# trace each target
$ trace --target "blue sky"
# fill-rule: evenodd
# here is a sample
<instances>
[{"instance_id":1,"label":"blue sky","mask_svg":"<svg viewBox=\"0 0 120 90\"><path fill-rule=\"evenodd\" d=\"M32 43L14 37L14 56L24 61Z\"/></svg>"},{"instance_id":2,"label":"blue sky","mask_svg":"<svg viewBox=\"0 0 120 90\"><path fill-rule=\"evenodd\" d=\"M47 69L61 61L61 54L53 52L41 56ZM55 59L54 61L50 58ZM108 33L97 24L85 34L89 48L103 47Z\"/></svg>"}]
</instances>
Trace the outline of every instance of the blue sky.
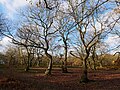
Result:
<instances>
[{"instance_id":1,"label":"blue sky","mask_svg":"<svg viewBox=\"0 0 120 90\"><path fill-rule=\"evenodd\" d=\"M18 17L18 13L19 15L18 11L23 8L27 5L29 5L28 1L29 2L29 0L27 1L25 0L0 0L0 12L4 13L5 17L6 17L11 20L15 22L13 22L14 24L17 20L19 23ZM116 38L118 37L116 35L114 36L109 36L106 40L106 42L110 45L112 46L110 47L114 47L117 43L118 45L120 41L119 37L117 40ZM4 37L2 41L0 41L0 45L1 43L3 47L4 46L4 48L2 47L0 47L0 51L3 51L7 46L9 41L12 41L8 38ZM120 48L117 50L120 51ZM37 0L33 0L31 1L35 1Z\"/></svg>"},{"instance_id":2,"label":"blue sky","mask_svg":"<svg viewBox=\"0 0 120 90\"><path fill-rule=\"evenodd\" d=\"M16 21L19 21L18 18L17 14L18 16L18 11L24 7L24 6L28 5L28 2L25 0L0 0L0 13L3 13L4 17L10 19L8 20L14 21L10 23L16 23ZM1 40L3 41L0 41L0 45L3 45L1 46L0 47L0 52L6 51L5 50L8 46L10 41L11 41L9 38L5 37Z\"/></svg>"}]
</instances>

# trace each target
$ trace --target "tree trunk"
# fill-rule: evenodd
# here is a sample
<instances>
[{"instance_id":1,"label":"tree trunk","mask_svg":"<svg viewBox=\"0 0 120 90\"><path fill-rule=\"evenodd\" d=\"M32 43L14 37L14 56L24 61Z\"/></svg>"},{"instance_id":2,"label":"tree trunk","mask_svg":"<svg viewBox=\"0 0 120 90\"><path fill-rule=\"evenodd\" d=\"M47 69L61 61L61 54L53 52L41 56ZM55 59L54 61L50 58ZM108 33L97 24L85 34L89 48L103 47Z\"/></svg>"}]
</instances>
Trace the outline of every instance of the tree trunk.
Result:
<instances>
[{"instance_id":1,"label":"tree trunk","mask_svg":"<svg viewBox=\"0 0 120 90\"><path fill-rule=\"evenodd\" d=\"M32 67L32 59L30 59L30 67Z\"/></svg>"},{"instance_id":2,"label":"tree trunk","mask_svg":"<svg viewBox=\"0 0 120 90\"><path fill-rule=\"evenodd\" d=\"M29 69L29 65L27 65L25 69L26 72L28 72L30 68Z\"/></svg>"},{"instance_id":3,"label":"tree trunk","mask_svg":"<svg viewBox=\"0 0 120 90\"><path fill-rule=\"evenodd\" d=\"M25 69L26 73L30 68L30 54L27 47L26 46L28 56L27 57L27 65Z\"/></svg>"},{"instance_id":4,"label":"tree trunk","mask_svg":"<svg viewBox=\"0 0 120 90\"><path fill-rule=\"evenodd\" d=\"M26 72L28 72L30 68L30 66L29 62L30 64L29 59L28 57L27 65L25 69Z\"/></svg>"},{"instance_id":5,"label":"tree trunk","mask_svg":"<svg viewBox=\"0 0 120 90\"><path fill-rule=\"evenodd\" d=\"M63 74L64 73L68 73L67 66L67 61L64 61L62 69Z\"/></svg>"},{"instance_id":6,"label":"tree trunk","mask_svg":"<svg viewBox=\"0 0 120 90\"><path fill-rule=\"evenodd\" d=\"M63 64L62 67L62 72L64 73L68 73L67 66L67 47L65 47L65 58L63 62L61 63Z\"/></svg>"},{"instance_id":7,"label":"tree trunk","mask_svg":"<svg viewBox=\"0 0 120 90\"><path fill-rule=\"evenodd\" d=\"M47 53L45 53L48 58L50 59L49 62L47 70L45 71L45 75L51 75L52 67L52 56L46 52Z\"/></svg>"},{"instance_id":8,"label":"tree trunk","mask_svg":"<svg viewBox=\"0 0 120 90\"><path fill-rule=\"evenodd\" d=\"M83 71L80 81L81 82L87 83L89 81L87 73L88 73L87 70L87 60L89 55L87 55L85 59L83 61Z\"/></svg>"},{"instance_id":9,"label":"tree trunk","mask_svg":"<svg viewBox=\"0 0 120 90\"><path fill-rule=\"evenodd\" d=\"M96 70L96 63L94 58L93 61L93 69Z\"/></svg>"},{"instance_id":10,"label":"tree trunk","mask_svg":"<svg viewBox=\"0 0 120 90\"><path fill-rule=\"evenodd\" d=\"M96 70L96 62L95 58L97 58L96 50L96 46L97 45L93 46L92 58L93 62L93 69Z\"/></svg>"},{"instance_id":11,"label":"tree trunk","mask_svg":"<svg viewBox=\"0 0 120 90\"><path fill-rule=\"evenodd\" d=\"M63 61L62 62L62 73L68 73L67 66L67 61L65 60Z\"/></svg>"},{"instance_id":12,"label":"tree trunk","mask_svg":"<svg viewBox=\"0 0 120 90\"><path fill-rule=\"evenodd\" d=\"M99 63L100 68L104 67L103 66L102 61L102 59Z\"/></svg>"}]
</instances>

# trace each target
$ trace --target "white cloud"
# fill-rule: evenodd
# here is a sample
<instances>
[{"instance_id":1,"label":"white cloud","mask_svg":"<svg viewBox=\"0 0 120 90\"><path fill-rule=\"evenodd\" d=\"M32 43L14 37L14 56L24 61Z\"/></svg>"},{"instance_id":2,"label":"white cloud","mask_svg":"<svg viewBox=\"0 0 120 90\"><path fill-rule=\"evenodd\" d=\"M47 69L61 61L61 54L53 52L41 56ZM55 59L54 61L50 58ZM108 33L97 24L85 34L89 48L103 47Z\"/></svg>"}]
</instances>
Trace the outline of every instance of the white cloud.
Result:
<instances>
[{"instance_id":1,"label":"white cloud","mask_svg":"<svg viewBox=\"0 0 120 90\"><path fill-rule=\"evenodd\" d=\"M120 46L120 40L119 36L116 35L112 36L114 35L110 35L105 41L109 46L109 48L113 51L109 52L112 53L112 54L118 51L120 51L120 47L116 49L115 49L119 44ZM113 49L115 50L112 50Z\"/></svg>"},{"instance_id":2,"label":"white cloud","mask_svg":"<svg viewBox=\"0 0 120 90\"><path fill-rule=\"evenodd\" d=\"M0 41L0 52L4 52L8 46L9 46L11 41L13 40L9 39L11 38L5 37Z\"/></svg>"},{"instance_id":3,"label":"white cloud","mask_svg":"<svg viewBox=\"0 0 120 90\"><path fill-rule=\"evenodd\" d=\"M111 46L112 46L116 45L120 43L120 39L119 36L115 35L113 36L109 36L107 40L106 39L106 43L110 45Z\"/></svg>"},{"instance_id":4,"label":"white cloud","mask_svg":"<svg viewBox=\"0 0 120 90\"><path fill-rule=\"evenodd\" d=\"M0 42L2 46L5 46L9 44L12 40L10 38L6 37L4 37L1 42Z\"/></svg>"},{"instance_id":5,"label":"white cloud","mask_svg":"<svg viewBox=\"0 0 120 90\"><path fill-rule=\"evenodd\" d=\"M24 6L28 4L29 3L25 0L0 0L0 2L6 10L7 14L8 17L11 18L12 18L14 14L15 14L17 10Z\"/></svg>"}]
</instances>

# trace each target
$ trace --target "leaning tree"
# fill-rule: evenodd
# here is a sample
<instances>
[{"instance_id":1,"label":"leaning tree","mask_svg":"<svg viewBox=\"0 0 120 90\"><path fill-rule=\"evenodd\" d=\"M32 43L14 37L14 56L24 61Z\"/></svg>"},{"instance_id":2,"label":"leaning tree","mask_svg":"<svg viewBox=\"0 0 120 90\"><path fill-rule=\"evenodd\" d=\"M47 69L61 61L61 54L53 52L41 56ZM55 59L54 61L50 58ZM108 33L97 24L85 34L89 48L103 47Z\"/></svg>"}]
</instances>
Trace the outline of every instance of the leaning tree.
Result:
<instances>
[{"instance_id":1,"label":"leaning tree","mask_svg":"<svg viewBox=\"0 0 120 90\"><path fill-rule=\"evenodd\" d=\"M18 41L20 40L16 38L16 40L14 37L14 44L22 45L26 47L33 47L38 48L43 50L45 54L49 59L48 69L47 69L45 73L46 75L50 75L51 73L52 67L52 63L53 59L51 53L50 54L50 49L52 48L51 44L52 42L55 38L55 34L57 31L54 27L53 22L54 24L55 10L51 11L46 8L42 8L45 6L39 6L39 7L35 5L36 6L33 6L29 7L27 11L27 15L26 16L26 12L22 14L26 17L27 21L26 19L26 23L22 28L25 30L19 29L18 28L18 32L20 32L19 38L23 39L21 40L23 41ZM21 42L24 41L25 43Z\"/></svg>"}]
</instances>

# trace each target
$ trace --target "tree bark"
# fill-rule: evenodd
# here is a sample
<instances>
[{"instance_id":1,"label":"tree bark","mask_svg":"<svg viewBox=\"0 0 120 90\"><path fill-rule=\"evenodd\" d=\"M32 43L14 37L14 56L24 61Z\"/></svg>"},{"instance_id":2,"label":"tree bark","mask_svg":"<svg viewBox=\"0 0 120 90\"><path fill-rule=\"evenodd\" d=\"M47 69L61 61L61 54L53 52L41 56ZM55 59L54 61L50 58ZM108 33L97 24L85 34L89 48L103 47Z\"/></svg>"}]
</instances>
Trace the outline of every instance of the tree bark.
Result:
<instances>
[{"instance_id":1,"label":"tree bark","mask_svg":"<svg viewBox=\"0 0 120 90\"><path fill-rule=\"evenodd\" d=\"M62 68L62 72L64 73L68 73L67 66L67 61L64 61L64 64Z\"/></svg>"},{"instance_id":2,"label":"tree bark","mask_svg":"<svg viewBox=\"0 0 120 90\"><path fill-rule=\"evenodd\" d=\"M28 72L30 68L29 56L28 56L27 67L26 65L25 71Z\"/></svg>"},{"instance_id":3,"label":"tree bark","mask_svg":"<svg viewBox=\"0 0 120 90\"><path fill-rule=\"evenodd\" d=\"M63 62L61 63L63 64L62 67L62 72L64 73L68 73L67 66L67 47L65 47L65 58Z\"/></svg>"},{"instance_id":4,"label":"tree bark","mask_svg":"<svg viewBox=\"0 0 120 90\"><path fill-rule=\"evenodd\" d=\"M88 77L87 66L87 60L89 56L88 54L83 61L83 71L80 81L81 82L87 83L89 81Z\"/></svg>"},{"instance_id":5,"label":"tree bark","mask_svg":"<svg viewBox=\"0 0 120 90\"><path fill-rule=\"evenodd\" d=\"M96 70L96 62L94 58L93 61L93 69Z\"/></svg>"},{"instance_id":6,"label":"tree bark","mask_svg":"<svg viewBox=\"0 0 120 90\"><path fill-rule=\"evenodd\" d=\"M63 60L65 61L62 61L62 73L68 73L67 66L67 60Z\"/></svg>"},{"instance_id":7,"label":"tree bark","mask_svg":"<svg viewBox=\"0 0 120 90\"><path fill-rule=\"evenodd\" d=\"M52 67L52 56L51 55L47 53L47 50L45 53L48 58L49 58L49 62L47 70L45 71L45 75L51 75Z\"/></svg>"},{"instance_id":8,"label":"tree bark","mask_svg":"<svg viewBox=\"0 0 120 90\"><path fill-rule=\"evenodd\" d=\"M30 68L30 54L27 47L26 46L27 54L28 54L27 59L27 65L25 69L26 72L28 72Z\"/></svg>"}]
</instances>

